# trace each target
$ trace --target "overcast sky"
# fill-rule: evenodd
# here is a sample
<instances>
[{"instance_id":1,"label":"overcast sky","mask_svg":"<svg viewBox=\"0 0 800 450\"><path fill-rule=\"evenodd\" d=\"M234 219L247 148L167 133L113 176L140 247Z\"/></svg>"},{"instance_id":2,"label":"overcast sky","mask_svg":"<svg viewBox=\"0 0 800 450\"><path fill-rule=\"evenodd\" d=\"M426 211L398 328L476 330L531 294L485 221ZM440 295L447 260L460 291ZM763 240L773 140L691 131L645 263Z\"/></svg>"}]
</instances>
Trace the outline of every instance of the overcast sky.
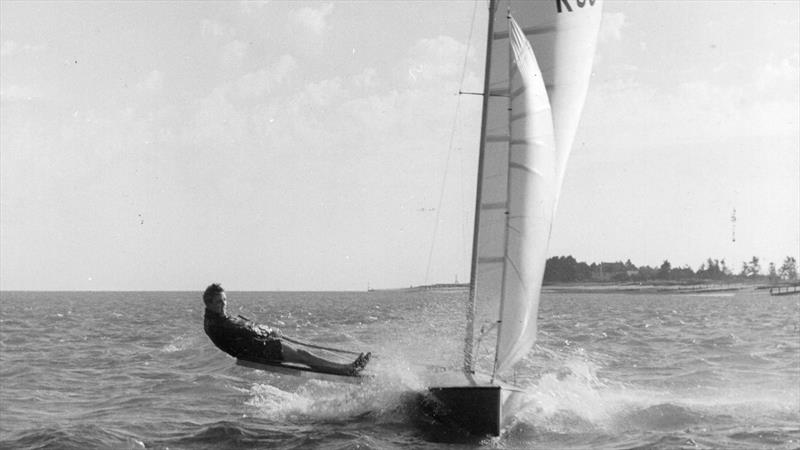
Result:
<instances>
[{"instance_id":1,"label":"overcast sky","mask_svg":"<svg viewBox=\"0 0 800 450\"><path fill-rule=\"evenodd\" d=\"M0 289L199 290L217 280L230 290L335 290L396 287L468 279L481 98L462 95L457 115L458 90L481 91L486 9L480 1L471 40L472 2L270 2L259 3L161 2L0 2ZM549 252L590 262L631 259L637 265L699 266L707 257L724 259L738 271L742 261L758 255L764 267L800 253L800 2L700 1L606 2L593 77L567 174ZM734 207L736 242L732 241Z\"/></svg>"}]
</instances>

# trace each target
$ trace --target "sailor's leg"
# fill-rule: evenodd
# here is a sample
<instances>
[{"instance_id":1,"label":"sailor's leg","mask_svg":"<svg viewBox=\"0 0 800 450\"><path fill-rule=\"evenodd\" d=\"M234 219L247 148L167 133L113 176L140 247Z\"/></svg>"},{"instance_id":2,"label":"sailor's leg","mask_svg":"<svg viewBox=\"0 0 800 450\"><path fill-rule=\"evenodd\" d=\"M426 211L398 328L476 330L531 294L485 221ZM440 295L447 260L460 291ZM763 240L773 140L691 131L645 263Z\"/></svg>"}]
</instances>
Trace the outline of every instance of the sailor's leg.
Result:
<instances>
[{"instance_id":1,"label":"sailor's leg","mask_svg":"<svg viewBox=\"0 0 800 450\"><path fill-rule=\"evenodd\" d=\"M353 364L341 364L332 362L319 357L305 350L293 348L285 343L282 343L282 353L284 361L308 365L309 367L321 369L327 371L339 372L343 374L351 374L353 370Z\"/></svg>"}]
</instances>

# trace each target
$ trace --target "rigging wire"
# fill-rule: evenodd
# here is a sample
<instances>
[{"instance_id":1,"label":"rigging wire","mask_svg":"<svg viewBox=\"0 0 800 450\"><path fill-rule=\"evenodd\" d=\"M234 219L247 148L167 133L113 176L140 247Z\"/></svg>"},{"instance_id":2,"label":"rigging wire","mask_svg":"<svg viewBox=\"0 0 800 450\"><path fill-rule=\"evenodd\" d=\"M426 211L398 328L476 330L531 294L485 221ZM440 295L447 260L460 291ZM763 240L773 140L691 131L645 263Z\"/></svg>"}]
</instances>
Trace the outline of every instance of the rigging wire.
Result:
<instances>
[{"instance_id":1,"label":"rigging wire","mask_svg":"<svg viewBox=\"0 0 800 450\"><path fill-rule=\"evenodd\" d=\"M437 236L443 200L449 168L451 156L453 151L453 143L457 126L461 103L461 89L463 85L465 77L470 45L472 41L478 2L474 2L472 15L466 49L463 62L461 76L459 84L459 94L457 98L453 122L449 139L448 150L446 158L445 167L438 200L436 211L434 227L427 263L425 277L425 285L429 284L429 278L433 253ZM462 236L463 234L463 222L462 224Z\"/></svg>"}]
</instances>

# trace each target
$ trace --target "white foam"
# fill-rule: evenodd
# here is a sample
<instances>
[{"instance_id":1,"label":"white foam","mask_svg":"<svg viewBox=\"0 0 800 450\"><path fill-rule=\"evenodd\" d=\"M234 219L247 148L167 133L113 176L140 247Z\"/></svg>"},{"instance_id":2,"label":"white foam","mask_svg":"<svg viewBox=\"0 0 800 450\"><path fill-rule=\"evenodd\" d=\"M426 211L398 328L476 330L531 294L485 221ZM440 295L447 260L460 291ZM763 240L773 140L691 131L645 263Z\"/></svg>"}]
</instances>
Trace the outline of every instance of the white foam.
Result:
<instances>
[{"instance_id":1,"label":"white foam","mask_svg":"<svg viewBox=\"0 0 800 450\"><path fill-rule=\"evenodd\" d=\"M369 377L359 384L352 384L313 379L302 379L301 384L294 386L286 386L286 391L268 384L254 384L249 392L251 398L245 403L257 409L257 414L265 418L286 420L294 417L333 420L367 414L378 419L395 416L401 414L408 394L422 389L422 383L409 364L401 360L381 359L371 363L369 367Z\"/></svg>"},{"instance_id":2,"label":"white foam","mask_svg":"<svg viewBox=\"0 0 800 450\"><path fill-rule=\"evenodd\" d=\"M168 344L162 347L160 351L164 353L172 353L184 350L193 344L196 338L186 335L182 335L175 338Z\"/></svg>"},{"instance_id":3,"label":"white foam","mask_svg":"<svg viewBox=\"0 0 800 450\"><path fill-rule=\"evenodd\" d=\"M655 429L679 427L695 423L710 415L730 415L738 421L769 416L800 419L800 390L766 386L762 384L709 387L677 391L666 389L638 387L599 378L597 373L602 367L582 356L573 354L548 368L543 375L526 387L521 410L517 412L512 428L519 427L563 433L597 431L617 433L632 429Z\"/></svg>"}]
</instances>

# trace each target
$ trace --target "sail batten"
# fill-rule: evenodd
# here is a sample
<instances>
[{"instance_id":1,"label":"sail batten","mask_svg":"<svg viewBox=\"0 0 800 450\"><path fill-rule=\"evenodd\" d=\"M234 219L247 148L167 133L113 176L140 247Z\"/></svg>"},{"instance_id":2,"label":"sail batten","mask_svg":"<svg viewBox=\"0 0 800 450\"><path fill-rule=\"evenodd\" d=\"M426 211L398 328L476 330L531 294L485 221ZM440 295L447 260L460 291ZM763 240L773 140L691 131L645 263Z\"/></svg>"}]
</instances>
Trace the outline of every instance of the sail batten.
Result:
<instances>
[{"instance_id":1,"label":"sail batten","mask_svg":"<svg viewBox=\"0 0 800 450\"><path fill-rule=\"evenodd\" d=\"M512 163L509 166L510 169L515 169L520 170L539 177L544 177L548 175L536 169L527 166L522 164Z\"/></svg>"},{"instance_id":2,"label":"sail batten","mask_svg":"<svg viewBox=\"0 0 800 450\"><path fill-rule=\"evenodd\" d=\"M528 37L551 33L555 33L559 30L555 24L547 24L547 25L527 27L525 28L521 28L523 34ZM493 33L493 37L496 41L509 39L509 33L506 29L505 31L498 31Z\"/></svg>"},{"instance_id":3,"label":"sail batten","mask_svg":"<svg viewBox=\"0 0 800 450\"><path fill-rule=\"evenodd\" d=\"M507 135L494 135L490 136L487 136L486 141L487 143L502 142L508 142L511 138Z\"/></svg>"},{"instance_id":4,"label":"sail batten","mask_svg":"<svg viewBox=\"0 0 800 450\"><path fill-rule=\"evenodd\" d=\"M510 93L509 97L512 99L514 99L525 92L525 87L523 86L518 89Z\"/></svg>"},{"instance_id":5,"label":"sail batten","mask_svg":"<svg viewBox=\"0 0 800 450\"><path fill-rule=\"evenodd\" d=\"M493 0L490 4L489 25L487 32L487 56L483 108L478 188L465 356L465 373L488 372L501 376L529 351L535 341L539 298L550 233L568 156L586 93L601 12L601 0L592 1L568 11L559 12L558 2L540 1Z\"/></svg>"},{"instance_id":6,"label":"sail batten","mask_svg":"<svg viewBox=\"0 0 800 450\"><path fill-rule=\"evenodd\" d=\"M478 259L480 263L488 264L492 264L503 263L505 259L504 257L482 257Z\"/></svg>"},{"instance_id":7,"label":"sail batten","mask_svg":"<svg viewBox=\"0 0 800 450\"><path fill-rule=\"evenodd\" d=\"M504 203L498 203L482 204L481 206L481 210L505 210L507 207L507 203L503 202Z\"/></svg>"}]
</instances>

